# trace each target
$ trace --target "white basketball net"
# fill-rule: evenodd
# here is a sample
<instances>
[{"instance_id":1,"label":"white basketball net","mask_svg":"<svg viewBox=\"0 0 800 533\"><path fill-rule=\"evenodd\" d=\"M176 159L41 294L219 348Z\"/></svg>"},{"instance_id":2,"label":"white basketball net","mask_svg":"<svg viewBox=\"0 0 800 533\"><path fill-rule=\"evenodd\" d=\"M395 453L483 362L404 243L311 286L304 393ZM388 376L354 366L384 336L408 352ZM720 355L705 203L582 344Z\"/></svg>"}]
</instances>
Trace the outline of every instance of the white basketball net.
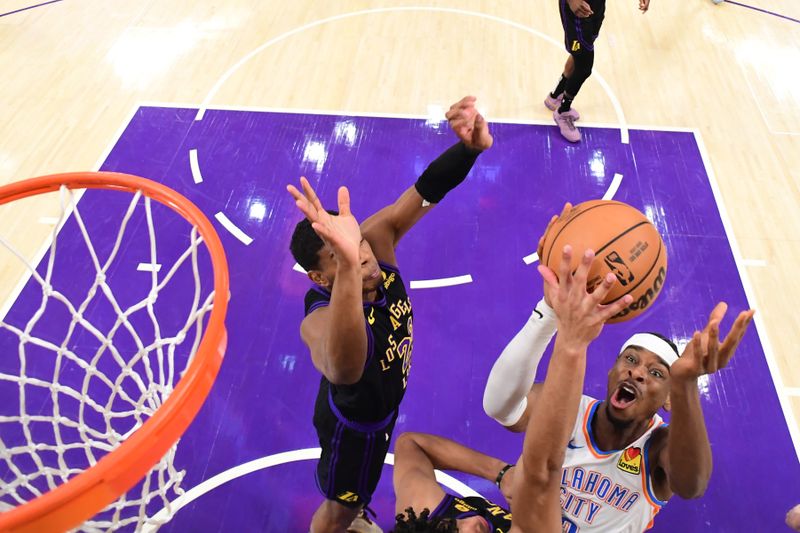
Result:
<instances>
[{"instance_id":1,"label":"white basketball net","mask_svg":"<svg viewBox=\"0 0 800 533\"><path fill-rule=\"evenodd\" d=\"M60 485L91 466L130 436L164 403L195 354L203 334L203 319L213 306L213 284L202 288L198 251L203 237L184 219L175 213L169 231L175 233L174 219L181 219L188 246L171 265L162 265L161 271L136 272L136 265L120 264L128 222L143 203L149 238L149 264L159 265L150 199L135 192L120 223L113 246L105 259L99 258L72 191L62 185L60 222L54 228L46 266L42 274L1 236L0 244L23 262L32 280L40 289L41 302L30 317L13 325L6 315L0 322L0 334L14 334L18 339L18 373L7 371L16 354L3 352L0 376L0 403L11 397L15 413L0 405L0 510L20 505ZM84 531L112 531L125 526L129 529L160 525L147 516L162 508L170 510L170 500L183 493L180 485L184 474L173 466L177 443L137 486L81 527ZM64 286L54 286L58 229L71 210L92 264L83 264L83 270L94 269L94 279L77 299L71 276L59 275ZM171 332L163 328L156 315L156 298L174 280L190 269L194 279L194 292L186 295L186 309L180 309ZM149 293L131 305L121 304L109 285L119 283L119 275L129 284L149 278ZM44 329L43 316L54 309L68 317L58 338L48 334L36 336L36 329ZM91 310L103 299L102 305L113 308L114 317L105 312L102 327L92 323ZM123 338L127 348L117 347ZM49 378L43 378L43 365Z\"/></svg>"}]
</instances>

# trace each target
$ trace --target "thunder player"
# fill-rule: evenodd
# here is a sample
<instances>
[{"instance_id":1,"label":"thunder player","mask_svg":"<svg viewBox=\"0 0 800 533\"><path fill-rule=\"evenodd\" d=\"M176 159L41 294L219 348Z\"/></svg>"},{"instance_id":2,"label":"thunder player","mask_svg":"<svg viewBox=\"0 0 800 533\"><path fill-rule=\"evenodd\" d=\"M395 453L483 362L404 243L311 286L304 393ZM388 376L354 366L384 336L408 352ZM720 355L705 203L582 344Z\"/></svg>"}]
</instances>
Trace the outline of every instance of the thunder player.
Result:
<instances>
[{"instance_id":1,"label":"thunder player","mask_svg":"<svg viewBox=\"0 0 800 533\"><path fill-rule=\"evenodd\" d=\"M465 179L480 152L489 148L493 141L486 122L476 109L474 97L466 97L451 107L446 115L451 127L461 141L449 149L431 164L412 187L408 188L394 203L382 209L359 225L350 210L348 190L342 186L338 192L339 213L326 211L306 179L301 178L303 192L290 185L288 189L306 218L298 224L292 237L291 252L315 284L305 296L305 317L300 326L301 337L310 350L314 365L322 375L315 406L314 424L323 451L316 472L318 485L326 499L315 512L311 526L311 533L344 532L368 503L377 485L409 374L412 354L412 309L395 257L395 249L401 237L452 189Z\"/></svg>"},{"instance_id":2,"label":"thunder player","mask_svg":"<svg viewBox=\"0 0 800 533\"><path fill-rule=\"evenodd\" d=\"M571 108L572 102L585 81L591 76L594 60L594 43L597 38L604 19L605 7L605 0L559 0L560 15L564 32L565 46L568 56L563 73L556 87L546 98L544 106L553 111L553 117L562 134L569 142L579 142L582 135L573 123L580 118L578 111ZM650 0L639 0L639 9L644 13L648 10Z\"/></svg>"},{"instance_id":3,"label":"thunder player","mask_svg":"<svg viewBox=\"0 0 800 533\"><path fill-rule=\"evenodd\" d=\"M695 333L680 357L674 344L659 335L648 333L636 334L624 343L609 373L606 398L602 401L585 396L576 398L579 404L565 449L564 461L559 466L560 501L563 532L617 531L638 532L647 529L655 516L674 493L684 498L699 498L706 489L712 471L712 455L699 398L698 379L725 367L733 355L754 314L753 310L740 312L724 342L719 342L719 326L726 312L727 304L721 303L714 308L704 331ZM532 418L543 401L552 402L545 384L531 384L545 349L557 328L560 336L564 324L549 279L545 284L545 296L537 305L529 320L505 348L491 371L484 394L484 410L492 417L512 431L530 430L537 421ZM662 407L671 411L671 422L668 427L657 413ZM515 468L506 475L516 477ZM543 275L550 270L540 266Z\"/></svg>"},{"instance_id":4,"label":"thunder player","mask_svg":"<svg viewBox=\"0 0 800 533\"><path fill-rule=\"evenodd\" d=\"M516 532L642 531L651 523L653 512L645 502L664 489L680 491L693 483L696 490L702 489L703 475L710 472L710 451L704 456L697 433L705 434L702 417L686 417L699 407L696 384L689 379L724 367L731 358L752 317L753 311L741 312L725 340L719 344L719 322L724 314L724 303L716 307L704 331L695 333L680 359L672 348L663 345L644 334L633 339L647 347L631 344L623 350L619 364L609 373L610 383L621 382L603 405L582 395L588 345L599 335L605 321L630 303L630 296L607 307L599 304L616 281L611 273L590 295L586 290L586 280L594 255L588 251L574 275L570 273L571 250L565 246L558 279L547 267L538 267L545 280L545 295L549 302L546 312L559 326L545 382L534 386L535 401L528 401L514 427L526 430L522 454L516 467L443 438L419 434L403 434L395 445L395 468L394 481L398 512L396 533L407 531L498 533ZM494 480L511 502L512 513L482 498L461 498L446 494L435 481L434 468L456 470ZM644 424L636 426L617 413L637 404L652 404L654 397L648 377L665 371L671 361L674 414L672 429L668 430L653 411ZM603 423L594 424L600 409L615 413L618 434L609 433ZM602 442L621 443L616 451L605 451ZM689 464L703 470L699 474L689 471ZM697 456L709 460L704 466ZM614 436L617 441L599 440ZM633 433L643 427L641 436Z\"/></svg>"},{"instance_id":5,"label":"thunder player","mask_svg":"<svg viewBox=\"0 0 800 533\"><path fill-rule=\"evenodd\" d=\"M395 447L394 482L398 515L395 533L409 531L495 533L560 531L561 517L559 502L562 463L580 400L588 345L600 332L606 320L622 310L633 299L628 296L609 306L598 305L617 280L611 273L591 295L586 291L586 279L594 254L588 253L574 275L569 273L571 250L567 246L562 259L559 285L551 271L543 268L542 273L549 284L560 326L540 400L531 411L522 454L510 477L511 465L443 438L431 435L406 433L399 438ZM495 481L511 503L513 513L480 497L461 498L445 493L435 480L434 468L460 471Z\"/></svg>"}]
</instances>

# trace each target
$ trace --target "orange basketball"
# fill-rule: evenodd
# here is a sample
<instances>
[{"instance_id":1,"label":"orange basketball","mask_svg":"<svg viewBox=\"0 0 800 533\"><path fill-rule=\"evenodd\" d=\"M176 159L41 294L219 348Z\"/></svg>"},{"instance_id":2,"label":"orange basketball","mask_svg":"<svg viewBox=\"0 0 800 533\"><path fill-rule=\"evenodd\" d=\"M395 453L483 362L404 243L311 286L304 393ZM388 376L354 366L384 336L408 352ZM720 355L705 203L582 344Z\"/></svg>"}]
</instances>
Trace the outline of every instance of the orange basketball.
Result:
<instances>
[{"instance_id":1,"label":"orange basketball","mask_svg":"<svg viewBox=\"0 0 800 533\"><path fill-rule=\"evenodd\" d=\"M637 316L650 306L660 292L665 280L667 267L667 252L661 236L645 215L633 207L622 202L607 200L592 200L575 206L553 224L544 237L541 263L558 273L563 247L568 244L573 248L572 270L576 270L585 251L590 248L597 254L588 275L587 286L590 291L599 284L608 272L614 273L618 281L604 300L604 304L611 303L628 294L633 296L632 304L607 322L620 322Z\"/></svg>"}]
</instances>

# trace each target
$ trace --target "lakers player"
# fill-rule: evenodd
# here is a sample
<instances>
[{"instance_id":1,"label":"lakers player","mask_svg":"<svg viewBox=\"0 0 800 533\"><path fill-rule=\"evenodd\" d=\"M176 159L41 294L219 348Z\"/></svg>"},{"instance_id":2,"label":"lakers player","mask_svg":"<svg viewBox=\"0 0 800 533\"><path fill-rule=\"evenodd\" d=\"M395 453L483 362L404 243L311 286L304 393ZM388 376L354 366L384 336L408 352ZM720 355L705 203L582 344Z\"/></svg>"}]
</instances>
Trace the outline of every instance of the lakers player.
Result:
<instances>
[{"instance_id":1,"label":"lakers player","mask_svg":"<svg viewBox=\"0 0 800 533\"><path fill-rule=\"evenodd\" d=\"M288 189L306 219L297 224L291 243L291 252L314 284L305 297L305 316L300 327L301 337L310 350L313 363L322 375L315 406L314 423L322 450L316 473L318 485L325 498L312 518L311 533L339 532L371 525L364 514L354 523L359 511L367 506L377 485L411 367L413 336L412 307L395 258L395 249L401 237L450 191L465 179L480 152L489 148L493 141L486 122L476 109L474 97L466 97L451 107L445 116L460 140L432 163L412 186L394 202L359 224L351 213L348 190L342 186L338 192L339 213L326 211L308 181L301 177L302 192L289 184Z\"/></svg>"},{"instance_id":2,"label":"lakers player","mask_svg":"<svg viewBox=\"0 0 800 533\"><path fill-rule=\"evenodd\" d=\"M609 373L606 398L602 401L585 396L581 398L565 453L560 476L560 500L563 532L617 531L636 532L649 528L655 516L674 494L684 498L698 498L704 493L712 471L712 455L699 398L698 379L725 367L733 355L754 314L753 310L740 312L724 342L719 342L719 326L727 310L726 304L720 303L714 309L704 330L695 333L680 357L674 344L660 335L649 333L636 334L623 344ZM561 316L549 304L555 304L549 282L545 284L545 294L522 329L508 344L493 367L484 393L484 410L511 431L529 431L537 421L530 418L543 401L549 401L545 385L532 384L540 360L552 336L563 327ZM671 424L667 426L656 412L662 408L671 409ZM512 478L518 474L512 468L506 475Z\"/></svg>"},{"instance_id":3,"label":"lakers player","mask_svg":"<svg viewBox=\"0 0 800 533\"><path fill-rule=\"evenodd\" d=\"M590 465L600 471L569 476L564 466L570 464L570 451L584 447L576 433L576 427L583 428L586 398L581 395L585 373L587 347L599 334L605 321L630 303L630 297L609 306L599 304L616 281L611 273L592 294L586 293L586 279L594 254L588 251L575 274L570 274L571 250L565 247L558 279L547 267L538 267L545 280L545 293L553 305L551 312L559 327L546 378L537 388L537 399L524 408L526 432L522 455L516 467L438 436L404 433L395 446L395 489L397 496L397 533L404 531L515 532L640 531L646 526L613 516L610 521L603 504L594 500L601 495L612 503L618 500L631 512L637 499L622 483L613 483L614 473L599 463ZM724 366L733 354L752 316L752 311L741 313L724 341L720 345L718 325L724 311L718 305L703 332L697 332L680 360L696 374ZM457 470L495 480L511 504L513 516L505 509L482 498L459 498L445 493L435 481L434 468ZM590 515L588 525L574 522L567 513L576 510ZM637 462L628 454L624 463L628 475ZM580 495L571 494L572 481L580 479ZM647 464L640 468L641 478L647 485ZM409 521L415 522L414 529L404 526ZM630 348L637 353L645 351L641 348Z\"/></svg>"},{"instance_id":4,"label":"lakers player","mask_svg":"<svg viewBox=\"0 0 800 533\"><path fill-rule=\"evenodd\" d=\"M562 74L555 88L545 99L545 106L552 111L554 120L564 138L571 142L578 142L582 139L580 132L574 124L580 117L579 113L570 106L583 84L591 75L594 62L594 44L599 34L604 18L606 0L559 0L559 6L566 50L569 55ZM650 0L639 0L639 8L642 13L648 12Z\"/></svg>"}]
</instances>

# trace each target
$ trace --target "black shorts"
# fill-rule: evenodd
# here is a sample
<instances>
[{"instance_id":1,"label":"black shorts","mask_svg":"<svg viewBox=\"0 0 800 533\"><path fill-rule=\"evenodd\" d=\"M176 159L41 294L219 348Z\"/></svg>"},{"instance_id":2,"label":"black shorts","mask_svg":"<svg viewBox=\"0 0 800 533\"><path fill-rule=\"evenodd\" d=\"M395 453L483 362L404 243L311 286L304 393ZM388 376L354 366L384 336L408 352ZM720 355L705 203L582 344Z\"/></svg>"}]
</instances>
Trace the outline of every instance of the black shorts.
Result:
<instances>
[{"instance_id":1,"label":"black shorts","mask_svg":"<svg viewBox=\"0 0 800 533\"><path fill-rule=\"evenodd\" d=\"M567 0L559 0L559 6L565 37L565 45L566 51L572 55L578 54L584 51L593 51L594 47L594 43L598 36L603 22L605 9L605 0L586 0L590 5L594 14L587 18L579 18L573 13L568 4Z\"/></svg>"},{"instance_id":2,"label":"black shorts","mask_svg":"<svg viewBox=\"0 0 800 533\"><path fill-rule=\"evenodd\" d=\"M326 498L351 508L359 508L369 504L379 481L397 417L396 411L383 421L372 424L361 424L339 418L327 409L315 411L314 423L322 450L316 473L317 486Z\"/></svg>"}]
</instances>

